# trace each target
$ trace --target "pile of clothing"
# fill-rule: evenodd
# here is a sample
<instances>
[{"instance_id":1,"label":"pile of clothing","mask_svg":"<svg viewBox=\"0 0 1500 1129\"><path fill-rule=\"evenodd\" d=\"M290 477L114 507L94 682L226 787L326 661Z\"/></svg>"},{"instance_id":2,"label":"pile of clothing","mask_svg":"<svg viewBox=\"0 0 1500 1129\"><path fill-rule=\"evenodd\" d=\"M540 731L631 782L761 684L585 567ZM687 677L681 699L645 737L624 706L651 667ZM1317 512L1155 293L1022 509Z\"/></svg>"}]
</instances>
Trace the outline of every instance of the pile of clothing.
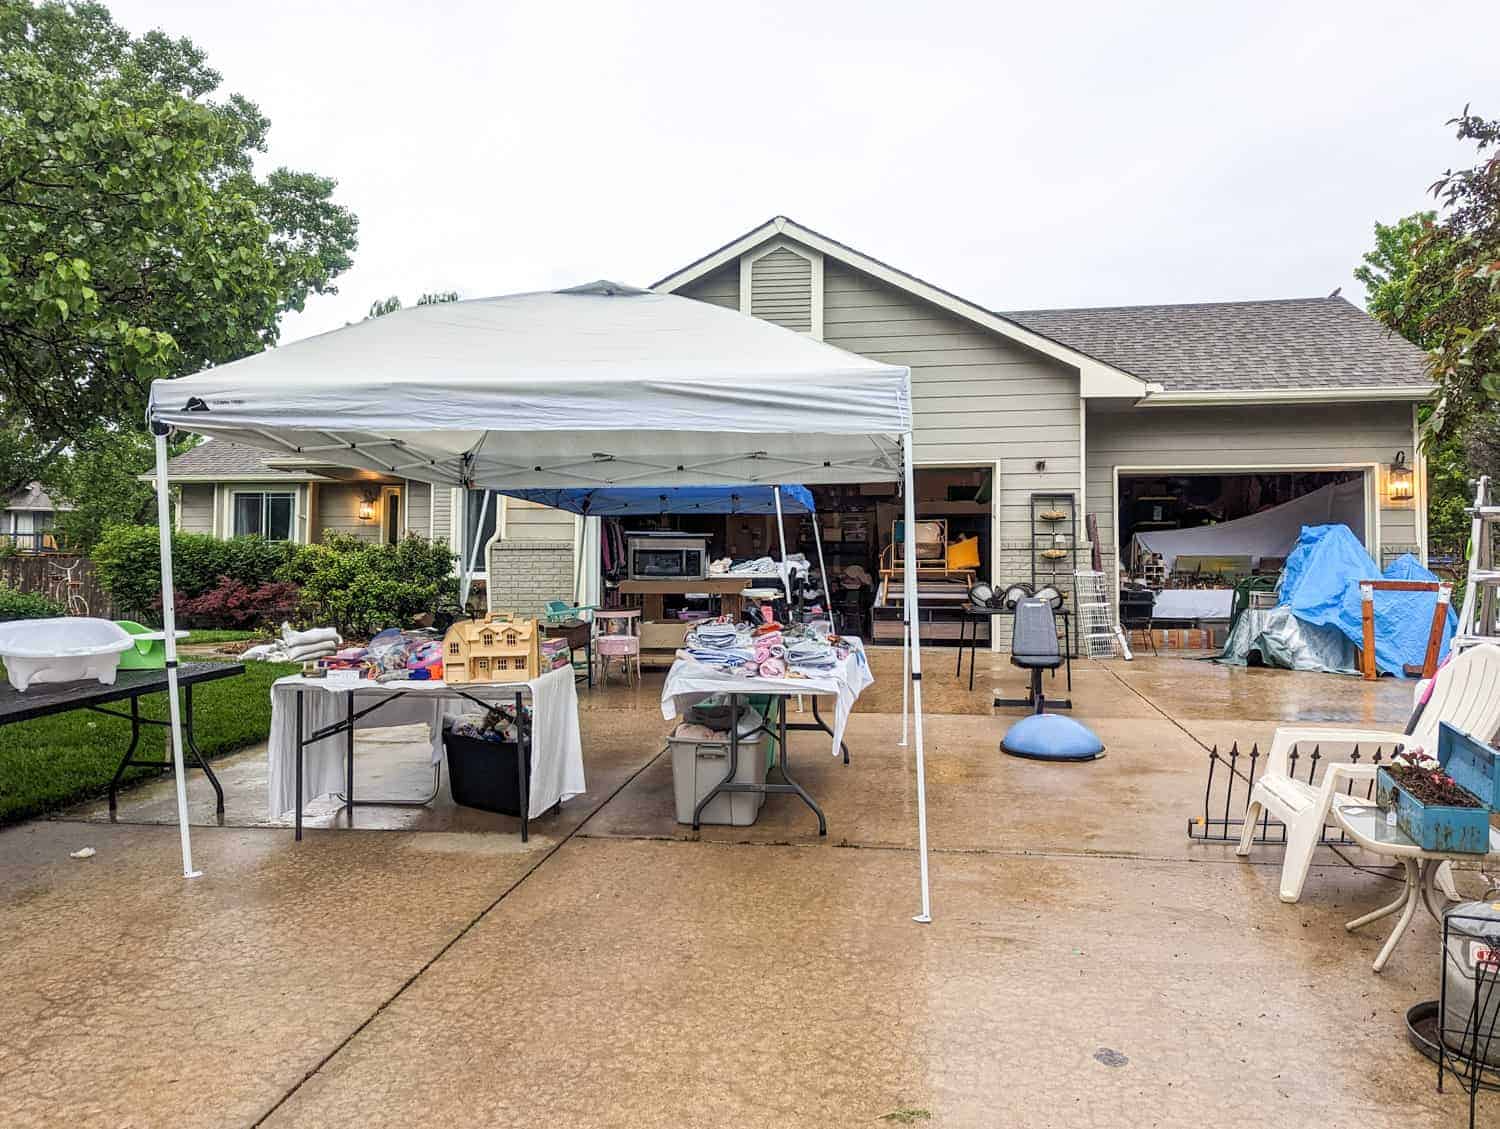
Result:
<instances>
[{"instance_id":1,"label":"pile of clothing","mask_svg":"<svg viewBox=\"0 0 1500 1129\"><path fill-rule=\"evenodd\" d=\"M677 654L727 673L746 677L797 678L833 670L850 652L850 645L834 635L825 635L804 625L785 627L779 623L769 622L758 625L738 624L724 617L699 624L687 634L684 649Z\"/></svg>"},{"instance_id":2,"label":"pile of clothing","mask_svg":"<svg viewBox=\"0 0 1500 1129\"><path fill-rule=\"evenodd\" d=\"M283 622L278 640L249 648L240 655L243 660L277 662L308 662L334 655L343 639L334 628L314 628L304 631L293 630L288 622Z\"/></svg>"}]
</instances>

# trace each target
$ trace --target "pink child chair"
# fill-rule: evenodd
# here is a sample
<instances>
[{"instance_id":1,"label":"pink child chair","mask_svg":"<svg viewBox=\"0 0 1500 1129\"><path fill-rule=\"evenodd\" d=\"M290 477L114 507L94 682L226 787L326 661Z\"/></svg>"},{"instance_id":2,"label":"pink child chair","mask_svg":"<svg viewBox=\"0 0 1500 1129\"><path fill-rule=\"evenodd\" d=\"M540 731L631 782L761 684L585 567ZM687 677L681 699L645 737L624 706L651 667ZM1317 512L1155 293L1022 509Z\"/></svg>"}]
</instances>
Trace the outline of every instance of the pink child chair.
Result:
<instances>
[{"instance_id":1,"label":"pink child chair","mask_svg":"<svg viewBox=\"0 0 1500 1129\"><path fill-rule=\"evenodd\" d=\"M600 683L607 684L607 676L611 659L619 658L628 685L632 660L634 664L636 684L640 682L641 609L617 610L598 610L594 612L592 648L599 670Z\"/></svg>"}]
</instances>

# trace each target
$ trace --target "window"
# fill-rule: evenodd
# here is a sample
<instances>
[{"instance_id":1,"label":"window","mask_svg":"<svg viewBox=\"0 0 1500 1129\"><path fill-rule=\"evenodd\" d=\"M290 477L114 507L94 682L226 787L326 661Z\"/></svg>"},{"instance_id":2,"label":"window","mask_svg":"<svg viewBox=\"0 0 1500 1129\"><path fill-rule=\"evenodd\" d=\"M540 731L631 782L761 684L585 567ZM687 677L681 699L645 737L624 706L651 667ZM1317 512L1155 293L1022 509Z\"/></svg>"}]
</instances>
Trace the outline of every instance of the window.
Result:
<instances>
[{"instance_id":1,"label":"window","mask_svg":"<svg viewBox=\"0 0 1500 1129\"><path fill-rule=\"evenodd\" d=\"M494 635L490 632L484 632L482 635L482 646L489 647L494 645Z\"/></svg>"},{"instance_id":2,"label":"window","mask_svg":"<svg viewBox=\"0 0 1500 1129\"><path fill-rule=\"evenodd\" d=\"M490 662L488 658L481 657L476 660L476 666L478 670L485 671L489 670Z\"/></svg>"},{"instance_id":3,"label":"window","mask_svg":"<svg viewBox=\"0 0 1500 1129\"><path fill-rule=\"evenodd\" d=\"M456 656L460 654L460 644L456 641L449 643L448 652L451 655Z\"/></svg>"},{"instance_id":4,"label":"window","mask_svg":"<svg viewBox=\"0 0 1500 1129\"><path fill-rule=\"evenodd\" d=\"M233 536L257 535L271 541L286 541L292 539L292 524L295 496L292 492L241 493L237 492L233 495Z\"/></svg>"},{"instance_id":5,"label":"window","mask_svg":"<svg viewBox=\"0 0 1500 1129\"><path fill-rule=\"evenodd\" d=\"M483 547L495 533L501 500L498 495L492 496L486 506L486 492L482 490L468 490L465 494L462 555L458 563L460 570L467 568L473 555L476 539L480 550L478 558L473 562L477 575L488 572ZM481 508L483 508L483 524L479 524Z\"/></svg>"}]
</instances>

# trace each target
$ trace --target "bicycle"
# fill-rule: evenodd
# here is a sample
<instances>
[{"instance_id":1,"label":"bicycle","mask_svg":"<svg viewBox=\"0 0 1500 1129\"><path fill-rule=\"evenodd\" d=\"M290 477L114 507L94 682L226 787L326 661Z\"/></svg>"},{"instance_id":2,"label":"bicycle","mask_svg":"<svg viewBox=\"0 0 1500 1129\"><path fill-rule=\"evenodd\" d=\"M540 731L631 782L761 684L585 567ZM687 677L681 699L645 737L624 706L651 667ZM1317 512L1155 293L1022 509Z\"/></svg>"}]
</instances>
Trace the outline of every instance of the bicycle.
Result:
<instances>
[{"instance_id":1,"label":"bicycle","mask_svg":"<svg viewBox=\"0 0 1500 1129\"><path fill-rule=\"evenodd\" d=\"M48 595L58 603L64 605L69 616L87 617L89 613L89 606L83 594L83 581L75 575L85 561L80 556L70 565L64 566L52 561L47 562L52 582L49 586Z\"/></svg>"}]
</instances>

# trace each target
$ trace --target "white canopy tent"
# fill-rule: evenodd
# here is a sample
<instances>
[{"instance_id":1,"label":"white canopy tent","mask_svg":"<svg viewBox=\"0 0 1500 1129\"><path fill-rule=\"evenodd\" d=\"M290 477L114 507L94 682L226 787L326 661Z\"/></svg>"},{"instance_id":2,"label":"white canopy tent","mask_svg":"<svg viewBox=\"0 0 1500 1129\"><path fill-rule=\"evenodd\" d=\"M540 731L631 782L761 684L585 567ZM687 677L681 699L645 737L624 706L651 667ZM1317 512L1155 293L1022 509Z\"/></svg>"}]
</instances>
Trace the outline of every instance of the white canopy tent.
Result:
<instances>
[{"instance_id":1,"label":"white canopy tent","mask_svg":"<svg viewBox=\"0 0 1500 1129\"><path fill-rule=\"evenodd\" d=\"M910 369L869 360L737 312L697 301L600 282L568 290L414 307L151 387L148 418L157 439L157 473L172 739L184 873L193 877L177 700L166 443L170 429L194 432L328 464L444 486L491 490L546 486L841 483L903 480L908 527L914 523ZM930 921L921 689L914 542L908 541L906 575L915 747L922 921Z\"/></svg>"}]
</instances>

